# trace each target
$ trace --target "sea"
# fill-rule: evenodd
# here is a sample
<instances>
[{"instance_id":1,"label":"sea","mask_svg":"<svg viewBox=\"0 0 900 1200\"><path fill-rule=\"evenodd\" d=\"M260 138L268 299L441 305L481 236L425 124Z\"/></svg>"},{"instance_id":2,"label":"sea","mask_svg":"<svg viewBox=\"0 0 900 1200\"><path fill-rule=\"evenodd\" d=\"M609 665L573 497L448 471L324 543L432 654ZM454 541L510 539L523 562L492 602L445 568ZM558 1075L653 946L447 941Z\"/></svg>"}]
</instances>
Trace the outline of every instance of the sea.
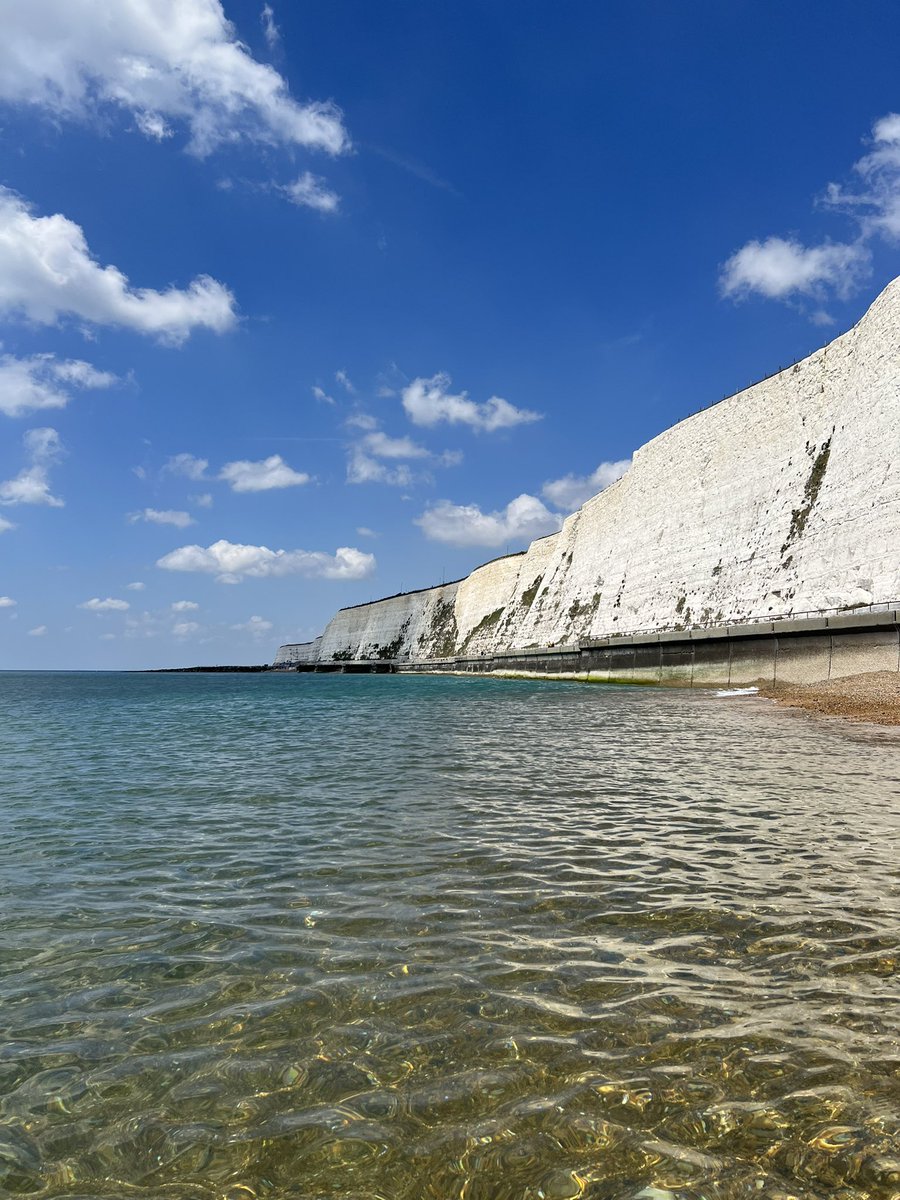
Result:
<instances>
[{"instance_id":1,"label":"sea","mask_svg":"<svg viewBox=\"0 0 900 1200\"><path fill-rule=\"evenodd\" d=\"M0 1195L255 1200L885 1200L900 1196L900 741L895 732L782 710L756 696L449 676L0 673Z\"/></svg>"}]
</instances>

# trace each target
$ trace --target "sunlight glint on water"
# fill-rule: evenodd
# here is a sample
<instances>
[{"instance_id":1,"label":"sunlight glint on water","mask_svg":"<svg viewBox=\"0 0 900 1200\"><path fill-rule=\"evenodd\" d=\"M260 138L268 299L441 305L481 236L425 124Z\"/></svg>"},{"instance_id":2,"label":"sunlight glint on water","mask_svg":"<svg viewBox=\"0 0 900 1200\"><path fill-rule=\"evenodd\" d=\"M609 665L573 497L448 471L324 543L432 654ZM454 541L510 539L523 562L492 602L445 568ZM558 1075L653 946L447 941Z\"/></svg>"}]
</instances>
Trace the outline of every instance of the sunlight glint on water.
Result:
<instances>
[{"instance_id":1,"label":"sunlight glint on water","mask_svg":"<svg viewBox=\"0 0 900 1200\"><path fill-rule=\"evenodd\" d=\"M0 1192L45 1197L335 1197L458 1200L886 1198L900 1194L900 1020L898 953L900 743L895 734L816 721L751 698L503 681L393 677L24 675L0 674Z\"/></svg>"}]
</instances>

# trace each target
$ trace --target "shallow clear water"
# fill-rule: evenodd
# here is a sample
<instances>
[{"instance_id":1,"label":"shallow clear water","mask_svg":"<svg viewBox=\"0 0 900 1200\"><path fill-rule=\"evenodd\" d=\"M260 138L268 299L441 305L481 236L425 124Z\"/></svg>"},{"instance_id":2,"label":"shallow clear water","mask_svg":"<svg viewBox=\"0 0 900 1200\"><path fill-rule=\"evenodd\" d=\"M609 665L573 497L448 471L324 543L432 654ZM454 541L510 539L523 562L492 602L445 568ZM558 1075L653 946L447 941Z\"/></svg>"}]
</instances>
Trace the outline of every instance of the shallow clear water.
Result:
<instances>
[{"instance_id":1,"label":"shallow clear water","mask_svg":"<svg viewBox=\"0 0 900 1200\"><path fill-rule=\"evenodd\" d=\"M407 677L0 675L0 1192L48 1196L526 1200L773 1197L884 1198L900 1195L900 830L900 743L895 733L817 721L752 699L714 699L713 694L503 681Z\"/></svg>"}]
</instances>

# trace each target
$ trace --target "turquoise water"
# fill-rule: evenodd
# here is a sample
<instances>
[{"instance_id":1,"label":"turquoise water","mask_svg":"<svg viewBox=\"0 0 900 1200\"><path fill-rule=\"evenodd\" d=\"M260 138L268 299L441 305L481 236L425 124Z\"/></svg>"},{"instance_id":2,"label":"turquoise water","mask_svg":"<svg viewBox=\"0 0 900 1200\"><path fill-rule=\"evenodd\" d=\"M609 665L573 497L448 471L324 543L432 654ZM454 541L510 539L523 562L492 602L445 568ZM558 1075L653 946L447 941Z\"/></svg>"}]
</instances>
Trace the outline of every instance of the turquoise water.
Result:
<instances>
[{"instance_id":1,"label":"turquoise water","mask_svg":"<svg viewBox=\"0 0 900 1200\"><path fill-rule=\"evenodd\" d=\"M434 677L21 674L0 673L0 1193L52 1197L316 1198L473 1200L886 1198L900 1194L900 1012L898 978L900 743L895 733L814 720L752 700L716 700L711 694Z\"/></svg>"}]
</instances>

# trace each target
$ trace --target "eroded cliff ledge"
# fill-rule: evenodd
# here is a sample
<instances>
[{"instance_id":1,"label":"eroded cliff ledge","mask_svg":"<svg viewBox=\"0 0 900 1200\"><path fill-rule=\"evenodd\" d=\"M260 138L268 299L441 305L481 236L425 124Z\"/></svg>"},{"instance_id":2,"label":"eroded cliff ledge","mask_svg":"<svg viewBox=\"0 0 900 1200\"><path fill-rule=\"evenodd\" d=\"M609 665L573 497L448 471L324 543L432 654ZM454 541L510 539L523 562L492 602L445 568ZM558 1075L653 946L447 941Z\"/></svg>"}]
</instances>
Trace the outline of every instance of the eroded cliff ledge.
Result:
<instances>
[{"instance_id":1,"label":"eroded cliff ledge","mask_svg":"<svg viewBox=\"0 0 900 1200\"><path fill-rule=\"evenodd\" d=\"M569 517L559 533L535 541L526 552L487 562L461 581L338 611L310 656L320 659L432 659L561 644L643 630L669 630L896 600L900 595L900 279L893 281L854 328L798 364L673 426L639 449L628 472Z\"/></svg>"}]
</instances>

